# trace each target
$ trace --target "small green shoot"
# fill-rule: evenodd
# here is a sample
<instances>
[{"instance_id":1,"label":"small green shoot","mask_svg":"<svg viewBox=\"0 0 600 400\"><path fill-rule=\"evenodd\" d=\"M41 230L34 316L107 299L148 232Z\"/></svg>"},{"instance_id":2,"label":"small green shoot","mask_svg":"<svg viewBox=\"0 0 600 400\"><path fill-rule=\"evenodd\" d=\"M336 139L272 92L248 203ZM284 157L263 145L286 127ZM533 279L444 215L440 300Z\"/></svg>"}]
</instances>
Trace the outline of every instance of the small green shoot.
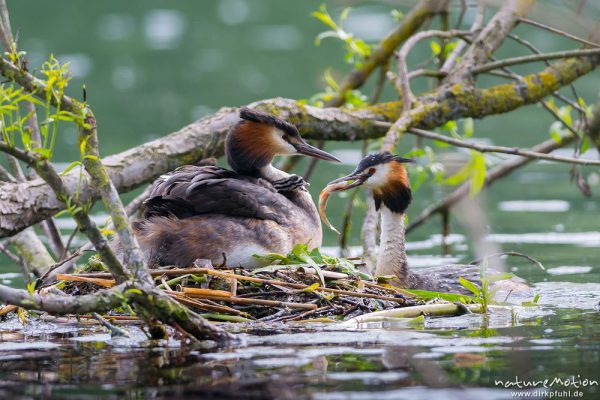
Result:
<instances>
[{"instance_id":1,"label":"small green shoot","mask_svg":"<svg viewBox=\"0 0 600 400\"><path fill-rule=\"evenodd\" d=\"M512 279L512 274L508 273L502 273L494 275L487 275L487 258L484 258L481 265L481 270L480 274L481 278L481 285L479 286L472 282L462 277L459 277L459 283L466 289L473 293L476 301L481 305L483 314L487 314L489 305L493 303L495 294L500 288L493 288L493 283L502 280Z\"/></svg>"},{"instance_id":2,"label":"small green shoot","mask_svg":"<svg viewBox=\"0 0 600 400\"><path fill-rule=\"evenodd\" d=\"M539 306L538 302L540 297L540 294L539 293L535 295L532 301L525 301L521 303L521 306L528 307L537 307Z\"/></svg>"},{"instance_id":3,"label":"small green shoot","mask_svg":"<svg viewBox=\"0 0 600 400\"><path fill-rule=\"evenodd\" d=\"M340 272L354 276L358 276L362 279L366 279L370 280L374 278L368 274L359 271L352 262L342 258L325 255L323 255L317 247L309 251L307 244L298 244L293 248L291 252L286 255L274 253L270 253L262 255L254 254L253 256L269 266L261 268L255 269L254 272L267 271L271 271L279 265L290 265L307 264L318 268L318 265L327 265Z\"/></svg>"}]
</instances>

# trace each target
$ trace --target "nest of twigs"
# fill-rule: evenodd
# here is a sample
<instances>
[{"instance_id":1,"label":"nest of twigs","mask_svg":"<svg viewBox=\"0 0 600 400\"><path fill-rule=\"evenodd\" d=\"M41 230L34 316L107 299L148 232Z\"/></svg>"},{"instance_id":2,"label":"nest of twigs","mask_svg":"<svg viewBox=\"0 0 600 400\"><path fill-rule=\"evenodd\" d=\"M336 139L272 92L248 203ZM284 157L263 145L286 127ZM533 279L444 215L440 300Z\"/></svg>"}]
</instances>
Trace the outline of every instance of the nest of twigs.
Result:
<instances>
[{"instance_id":1,"label":"nest of twigs","mask_svg":"<svg viewBox=\"0 0 600 400\"><path fill-rule=\"evenodd\" d=\"M385 282L376 282L356 270L343 272L339 265L318 264L288 265L276 265L255 270L233 269L218 269L198 259L193 268L168 268L151 270L158 287L176 300L206 317L215 320L238 322L253 321L268 321L277 322L310 320L315 321L325 321L343 320L372 312L421 304L409 293L396 288ZM109 273L59 274L63 291L70 294L79 295L93 292L103 287L109 287L116 284Z\"/></svg>"}]
</instances>

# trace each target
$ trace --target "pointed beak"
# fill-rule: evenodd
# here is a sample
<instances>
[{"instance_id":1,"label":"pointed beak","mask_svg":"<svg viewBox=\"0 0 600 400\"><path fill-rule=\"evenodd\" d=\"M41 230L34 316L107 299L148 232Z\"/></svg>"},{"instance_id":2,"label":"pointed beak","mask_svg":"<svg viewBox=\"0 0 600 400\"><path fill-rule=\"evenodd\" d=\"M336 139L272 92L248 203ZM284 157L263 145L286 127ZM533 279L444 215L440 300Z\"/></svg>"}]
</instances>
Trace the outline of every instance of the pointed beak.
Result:
<instances>
[{"instance_id":1,"label":"pointed beak","mask_svg":"<svg viewBox=\"0 0 600 400\"><path fill-rule=\"evenodd\" d=\"M338 162L342 162L338 158L305 142L304 143L292 144L298 153L309 156L319 159L329 161Z\"/></svg>"},{"instance_id":2,"label":"pointed beak","mask_svg":"<svg viewBox=\"0 0 600 400\"><path fill-rule=\"evenodd\" d=\"M368 172L354 172L348 175L337 179L328 183L324 191L327 190L331 192L342 191L348 190L361 185L371 176Z\"/></svg>"}]
</instances>

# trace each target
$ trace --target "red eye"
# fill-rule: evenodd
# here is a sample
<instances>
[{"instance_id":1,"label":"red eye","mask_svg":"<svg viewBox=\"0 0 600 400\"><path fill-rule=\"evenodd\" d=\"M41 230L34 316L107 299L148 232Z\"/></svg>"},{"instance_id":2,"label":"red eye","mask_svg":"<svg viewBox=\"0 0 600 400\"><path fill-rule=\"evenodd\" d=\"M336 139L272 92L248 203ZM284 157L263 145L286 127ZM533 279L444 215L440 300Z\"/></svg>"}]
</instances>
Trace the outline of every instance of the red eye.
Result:
<instances>
[{"instance_id":1,"label":"red eye","mask_svg":"<svg viewBox=\"0 0 600 400\"><path fill-rule=\"evenodd\" d=\"M376 172L376 168L369 168L369 174L372 175Z\"/></svg>"}]
</instances>

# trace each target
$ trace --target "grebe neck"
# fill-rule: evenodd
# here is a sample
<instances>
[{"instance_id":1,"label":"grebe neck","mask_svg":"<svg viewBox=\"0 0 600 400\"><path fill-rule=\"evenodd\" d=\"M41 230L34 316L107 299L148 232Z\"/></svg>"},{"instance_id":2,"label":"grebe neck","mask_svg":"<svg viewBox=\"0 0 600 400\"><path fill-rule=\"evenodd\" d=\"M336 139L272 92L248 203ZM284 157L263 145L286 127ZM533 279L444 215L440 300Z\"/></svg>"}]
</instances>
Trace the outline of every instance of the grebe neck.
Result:
<instances>
[{"instance_id":1,"label":"grebe neck","mask_svg":"<svg viewBox=\"0 0 600 400\"><path fill-rule=\"evenodd\" d=\"M272 182L282 179L290 177L291 175L275 167L270 163L265 166L259 169L259 176L268 180Z\"/></svg>"},{"instance_id":2,"label":"grebe neck","mask_svg":"<svg viewBox=\"0 0 600 400\"><path fill-rule=\"evenodd\" d=\"M399 281L398 283L403 287L408 287L409 283L409 274L405 246L405 217L404 213L396 213L392 211L384 205L381 206L381 231L379 255L375 272L375 275L395 275Z\"/></svg>"}]
</instances>

